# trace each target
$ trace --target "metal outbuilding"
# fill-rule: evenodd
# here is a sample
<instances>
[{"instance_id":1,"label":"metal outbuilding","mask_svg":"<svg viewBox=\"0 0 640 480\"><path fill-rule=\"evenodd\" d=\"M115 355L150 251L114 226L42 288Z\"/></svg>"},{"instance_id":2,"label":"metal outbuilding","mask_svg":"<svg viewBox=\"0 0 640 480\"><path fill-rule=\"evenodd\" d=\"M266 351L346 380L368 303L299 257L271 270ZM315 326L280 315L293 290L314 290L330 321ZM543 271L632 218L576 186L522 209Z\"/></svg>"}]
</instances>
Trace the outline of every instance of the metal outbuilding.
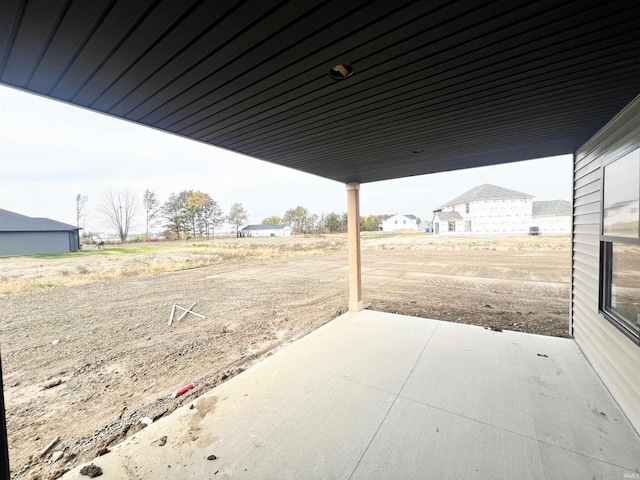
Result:
<instances>
[{"instance_id":1,"label":"metal outbuilding","mask_svg":"<svg viewBox=\"0 0 640 480\"><path fill-rule=\"evenodd\" d=\"M0 256L30 255L73 252L79 250L80 246L79 239L79 228L71 225L46 218L33 218L6 210L0 208Z\"/></svg>"}]
</instances>

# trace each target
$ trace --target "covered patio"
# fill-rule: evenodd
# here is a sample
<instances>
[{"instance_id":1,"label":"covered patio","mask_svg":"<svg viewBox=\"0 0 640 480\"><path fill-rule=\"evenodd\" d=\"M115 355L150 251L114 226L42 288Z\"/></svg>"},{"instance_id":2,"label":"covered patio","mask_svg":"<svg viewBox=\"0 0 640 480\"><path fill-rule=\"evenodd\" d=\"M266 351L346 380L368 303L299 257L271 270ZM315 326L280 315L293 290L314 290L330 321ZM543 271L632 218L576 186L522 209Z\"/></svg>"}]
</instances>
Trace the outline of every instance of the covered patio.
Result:
<instances>
[{"instance_id":1,"label":"covered patio","mask_svg":"<svg viewBox=\"0 0 640 480\"><path fill-rule=\"evenodd\" d=\"M169 0L31 1L7 0L0 8L0 83L346 184L349 221L349 313L202 397L180 411L140 432L97 461L108 478L443 478L619 478L640 476L640 442L635 431L640 424L640 320L611 315L611 275L600 255L622 245L640 245L640 238L605 237L602 227L603 168L625 156L640 163L640 4L626 1L377 1L232 1ZM363 311L359 226L361 183L565 154L574 154L571 333L577 341L486 330L476 327ZM0 454L7 459L6 436L0 434ZM629 168L620 175L623 180L638 181ZM632 272L630 289L639 288L637 272Z\"/></svg>"},{"instance_id":2,"label":"covered patio","mask_svg":"<svg viewBox=\"0 0 640 480\"><path fill-rule=\"evenodd\" d=\"M635 478L640 474L640 439L573 340L504 331L498 332L479 327L365 310L347 313L141 431L93 462L103 470L103 478L180 478L377 479L448 478L598 479ZM82 479L78 467L63 478Z\"/></svg>"}]
</instances>

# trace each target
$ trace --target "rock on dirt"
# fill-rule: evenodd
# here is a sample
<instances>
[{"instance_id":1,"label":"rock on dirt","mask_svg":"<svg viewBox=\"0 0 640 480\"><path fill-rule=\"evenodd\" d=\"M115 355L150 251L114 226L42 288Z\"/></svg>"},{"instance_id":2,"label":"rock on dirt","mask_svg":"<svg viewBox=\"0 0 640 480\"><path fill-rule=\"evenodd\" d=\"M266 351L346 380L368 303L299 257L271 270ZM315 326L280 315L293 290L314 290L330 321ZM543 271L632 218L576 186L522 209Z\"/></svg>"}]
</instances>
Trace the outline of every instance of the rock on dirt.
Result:
<instances>
[{"instance_id":1,"label":"rock on dirt","mask_svg":"<svg viewBox=\"0 0 640 480\"><path fill-rule=\"evenodd\" d=\"M90 465L86 465L80 470L80 474L87 476L91 478L97 477L102 475L103 473L101 467L94 465L96 464L91 463Z\"/></svg>"}]
</instances>

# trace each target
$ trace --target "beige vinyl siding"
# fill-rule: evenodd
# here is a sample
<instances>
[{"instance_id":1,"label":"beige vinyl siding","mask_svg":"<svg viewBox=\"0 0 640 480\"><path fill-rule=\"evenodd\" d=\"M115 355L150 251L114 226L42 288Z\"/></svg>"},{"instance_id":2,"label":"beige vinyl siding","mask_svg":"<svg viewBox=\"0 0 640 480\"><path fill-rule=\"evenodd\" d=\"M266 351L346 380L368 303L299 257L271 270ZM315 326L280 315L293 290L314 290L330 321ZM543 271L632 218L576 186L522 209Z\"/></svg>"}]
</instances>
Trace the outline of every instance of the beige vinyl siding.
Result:
<instances>
[{"instance_id":1,"label":"beige vinyl siding","mask_svg":"<svg viewBox=\"0 0 640 480\"><path fill-rule=\"evenodd\" d=\"M640 432L640 348L598 313L599 283L599 248L601 193L601 167L603 162L640 147L640 97L639 96L577 152L574 159L574 206L572 254L572 330L577 343L636 429Z\"/></svg>"}]
</instances>

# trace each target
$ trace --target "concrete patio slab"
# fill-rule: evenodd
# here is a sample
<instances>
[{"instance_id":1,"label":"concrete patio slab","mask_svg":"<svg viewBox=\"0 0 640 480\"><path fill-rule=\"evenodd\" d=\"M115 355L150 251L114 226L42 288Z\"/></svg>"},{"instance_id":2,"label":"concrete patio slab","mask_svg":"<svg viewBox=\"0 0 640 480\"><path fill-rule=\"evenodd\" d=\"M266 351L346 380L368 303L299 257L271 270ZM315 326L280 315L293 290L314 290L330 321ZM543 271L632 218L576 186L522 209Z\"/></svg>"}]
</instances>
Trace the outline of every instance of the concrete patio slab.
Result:
<instances>
[{"instance_id":1,"label":"concrete patio slab","mask_svg":"<svg viewBox=\"0 0 640 480\"><path fill-rule=\"evenodd\" d=\"M640 439L572 340L508 332L495 332L472 326L368 311L350 312L338 318L124 441L93 462L103 469L105 479L234 478L278 479L499 478L551 479L560 478L637 478L640 473ZM81 479L79 467L65 475L64 479ZM166 445L160 446L160 438L167 436Z\"/></svg>"},{"instance_id":2,"label":"concrete patio slab","mask_svg":"<svg viewBox=\"0 0 640 480\"><path fill-rule=\"evenodd\" d=\"M573 340L511 332L496 332L461 324L442 322L402 392L401 396L469 418L595 458L632 468L624 459L631 459L639 453L635 443L618 445L611 439L628 428L626 435L632 435L633 430L576 345Z\"/></svg>"}]
</instances>

